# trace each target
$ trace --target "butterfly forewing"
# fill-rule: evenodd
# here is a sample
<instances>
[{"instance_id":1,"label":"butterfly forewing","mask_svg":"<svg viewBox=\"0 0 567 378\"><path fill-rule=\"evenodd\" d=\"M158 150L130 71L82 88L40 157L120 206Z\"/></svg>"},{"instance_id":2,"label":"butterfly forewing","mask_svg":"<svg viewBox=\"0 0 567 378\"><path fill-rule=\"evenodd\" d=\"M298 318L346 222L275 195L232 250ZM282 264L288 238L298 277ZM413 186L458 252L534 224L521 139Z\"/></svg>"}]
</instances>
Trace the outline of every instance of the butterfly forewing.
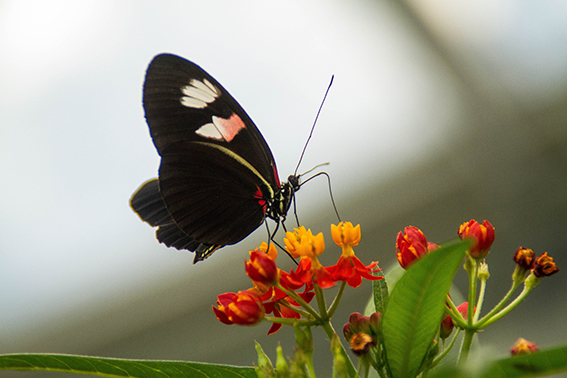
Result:
<instances>
[{"instance_id":1,"label":"butterfly forewing","mask_svg":"<svg viewBox=\"0 0 567 378\"><path fill-rule=\"evenodd\" d=\"M274 159L266 142L251 119L231 95L211 76L195 64L177 56L168 54L162 54L155 57L148 68L144 85L143 102L146 117L154 143L160 155L164 155L169 147L179 141L204 141L224 146L254 166L272 186L276 187L280 185L275 168ZM212 135L213 126L224 124L226 132L207 137L203 135Z\"/></svg>"}]
</instances>

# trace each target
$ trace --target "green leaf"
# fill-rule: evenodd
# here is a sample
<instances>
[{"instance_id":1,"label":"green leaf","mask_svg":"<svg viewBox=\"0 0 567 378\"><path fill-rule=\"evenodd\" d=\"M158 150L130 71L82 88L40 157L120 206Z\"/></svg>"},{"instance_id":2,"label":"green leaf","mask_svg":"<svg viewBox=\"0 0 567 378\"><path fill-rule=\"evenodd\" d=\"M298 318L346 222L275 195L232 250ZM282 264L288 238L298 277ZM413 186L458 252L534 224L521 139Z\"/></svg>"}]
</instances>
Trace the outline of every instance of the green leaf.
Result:
<instances>
[{"instance_id":1,"label":"green leaf","mask_svg":"<svg viewBox=\"0 0 567 378\"><path fill-rule=\"evenodd\" d=\"M387 308L383 318L382 329L387 360L393 378L415 377L438 329L444 313L446 294L449 290L454 276L461 263L469 242L458 242L443 247L427 255L412 265L399 280L391 293Z\"/></svg>"},{"instance_id":2,"label":"green leaf","mask_svg":"<svg viewBox=\"0 0 567 378\"><path fill-rule=\"evenodd\" d=\"M505 378L530 377L554 374L567 371L567 345L554 349L542 351L535 353L517 356L504 359L495 362L482 374L482 378L497 378L501 377Z\"/></svg>"},{"instance_id":3,"label":"green leaf","mask_svg":"<svg viewBox=\"0 0 567 378\"><path fill-rule=\"evenodd\" d=\"M90 357L75 355L49 354L9 354L0 356L0 370L23 370L32 371L36 370L62 372L108 377L173 378L197 377L202 378L222 377L239 378L256 378L257 376L253 368L188 362L173 361L129 360L121 359Z\"/></svg>"},{"instance_id":4,"label":"green leaf","mask_svg":"<svg viewBox=\"0 0 567 378\"><path fill-rule=\"evenodd\" d=\"M382 278L384 279L373 281L373 295L375 308L375 312L384 313L386 308L389 297L388 287L386 277Z\"/></svg>"}]
</instances>

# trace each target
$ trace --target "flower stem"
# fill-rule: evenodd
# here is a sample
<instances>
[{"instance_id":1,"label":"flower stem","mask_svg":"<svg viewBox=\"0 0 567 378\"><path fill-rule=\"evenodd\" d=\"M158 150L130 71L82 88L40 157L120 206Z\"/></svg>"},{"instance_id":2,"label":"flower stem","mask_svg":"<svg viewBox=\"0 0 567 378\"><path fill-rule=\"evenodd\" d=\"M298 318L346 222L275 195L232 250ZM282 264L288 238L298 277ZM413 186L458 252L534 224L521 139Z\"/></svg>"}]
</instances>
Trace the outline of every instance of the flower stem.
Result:
<instances>
[{"instance_id":1,"label":"flower stem","mask_svg":"<svg viewBox=\"0 0 567 378\"><path fill-rule=\"evenodd\" d=\"M474 310L475 306L477 287L477 280L478 268L480 263L479 260L474 260L474 265L473 269L469 271L469 284L468 307L468 315L466 320L468 325L472 326Z\"/></svg>"},{"instance_id":2,"label":"flower stem","mask_svg":"<svg viewBox=\"0 0 567 378\"><path fill-rule=\"evenodd\" d=\"M324 320L330 319L327 313L326 305L325 296L322 289L321 289L317 283L314 283L314 290L319 310L320 317Z\"/></svg>"},{"instance_id":3,"label":"flower stem","mask_svg":"<svg viewBox=\"0 0 567 378\"><path fill-rule=\"evenodd\" d=\"M518 297L507 306L504 309L482 323L482 327L485 328L506 315L512 310L521 302L525 299L526 296L530 293L533 288L524 287L524 288Z\"/></svg>"},{"instance_id":4,"label":"flower stem","mask_svg":"<svg viewBox=\"0 0 567 378\"><path fill-rule=\"evenodd\" d=\"M328 313L328 317L331 318L338 307L338 303L339 304L343 294L346 287L346 281L343 281L334 299L329 308Z\"/></svg>"},{"instance_id":5,"label":"flower stem","mask_svg":"<svg viewBox=\"0 0 567 378\"><path fill-rule=\"evenodd\" d=\"M319 314L304 300L298 294L291 290L288 290L279 284L276 286L281 290L283 291L292 298L298 303L316 320L320 322L324 321L323 320Z\"/></svg>"},{"instance_id":6,"label":"flower stem","mask_svg":"<svg viewBox=\"0 0 567 378\"><path fill-rule=\"evenodd\" d=\"M355 368L342 343L339 343L341 349L341 353L345 360L347 366L347 372L350 378L358 377L358 374ZM332 325L329 320L323 322L322 328L324 329L328 337L332 340L334 336L338 337Z\"/></svg>"},{"instance_id":7,"label":"flower stem","mask_svg":"<svg viewBox=\"0 0 567 378\"><path fill-rule=\"evenodd\" d=\"M454 345L455 344L459 334L460 334L460 330L458 328L450 343L447 347L443 349L443 352L438 355L434 360L431 365L431 368L433 368L439 364L442 360L452 349Z\"/></svg>"},{"instance_id":8,"label":"flower stem","mask_svg":"<svg viewBox=\"0 0 567 378\"><path fill-rule=\"evenodd\" d=\"M467 360L469 355L473 337L476 331L475 329L465 329L465 335L463 339L459 356L458 363L461 366L465 364Z\"/></svg>"},{"instance_id":9,"label":"flower stem","mask_svg":"<svg viewBox=\"0 0 567 378\"><path fill-rule=\"evenodd\" d=\"M521 283L522 282L513 281L513 285L503 299L486 315L477 323L478 328L485 328L485 324L497 313L504 307Z\"/></svg>"},{"instance_id":10,"label":"flower stem","mask_svg":"<svg viewBox=\"0 0 567 378\"><path fill-rule=\"evenodd\" d=\"M481 279L481 284L480 289L477 306L476 307L476 311L474 311L474 313L473 322L477 322L480 315L485 295L486 283L487 279Z\"/></svg>"}]
</instances>

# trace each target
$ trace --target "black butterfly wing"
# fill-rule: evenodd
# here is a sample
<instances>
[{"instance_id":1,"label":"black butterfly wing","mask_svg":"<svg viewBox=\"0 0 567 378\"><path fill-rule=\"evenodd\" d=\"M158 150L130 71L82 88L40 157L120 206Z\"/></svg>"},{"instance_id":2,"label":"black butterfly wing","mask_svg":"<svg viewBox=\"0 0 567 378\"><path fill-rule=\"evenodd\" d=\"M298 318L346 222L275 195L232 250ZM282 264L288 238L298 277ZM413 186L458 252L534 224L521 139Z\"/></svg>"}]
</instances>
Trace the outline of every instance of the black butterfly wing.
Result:
<instances>
[{"instance_id":1,"label":"black butterfly wing","mask_svg":"<svg viewBox=\"0 0 567 378\"><path fill-rule=\"evenodd\" d=\"M188 235L201 243L222 245L233 244L243 239L258 227L264 220L266 202L274 196L273 189L250 164L221 146L202 142L180 142L169 150L162 158L159 175L160 190L171 216L179 227Z\"/></svg>"},{"instance_id":2,"label":"black butterfly wing","mask_svg":"<svg viewBox=\"0 0 567 378\"><path fill-rule=\"evenodd\" d=\"M162 157L158 181L147 182L133 196L131 202L133 208L142 218L153 226L159 226L157 236L159 241L179 249L188 249L196 252L195 262L204 259L223 245L236 243L246 237L264 221L267 202L272 200L279 184L275 163L269 147L252 121L230 94L213 78L198 66L182 58L167 53L155 57L148 69L144 86L143 100L146 117L155 146Z\"/></svg>"},{"instance_id":3,"label":"black butterfly wing","mask_svg":"<svg viewBox=\"0 0 567 378\"><path fill-rule=\"evenodd\" d=\"M164 244L168 247L174 247L179 250L185 249L196 252L194 262L202 261L222 245L199 243L193 238L184 233L175 222L167 209L159 188L159 184L158 179L152 179L142 184L133 195L130 201L131 206L141 219L154 227L159 227L156 232L156 236L159 242Z\"/></svg>"},{"instance_id":4,"label":"black butterfly wing","mask_svg":"<svg viewBox=\"0 0 567 378\"><path fill-rule=\"evenodd\" d=\"M162 157L170 147L179 141L202 141L222 145L251 164L272 186L279 187L280 183L272 154L265 140L251 119L237 102L216 80L197 65L180 57L169 54L162 54L155 57L148 67L143 92L143 101L146 118L155 146Z\"/></svg>"}]
</instances>

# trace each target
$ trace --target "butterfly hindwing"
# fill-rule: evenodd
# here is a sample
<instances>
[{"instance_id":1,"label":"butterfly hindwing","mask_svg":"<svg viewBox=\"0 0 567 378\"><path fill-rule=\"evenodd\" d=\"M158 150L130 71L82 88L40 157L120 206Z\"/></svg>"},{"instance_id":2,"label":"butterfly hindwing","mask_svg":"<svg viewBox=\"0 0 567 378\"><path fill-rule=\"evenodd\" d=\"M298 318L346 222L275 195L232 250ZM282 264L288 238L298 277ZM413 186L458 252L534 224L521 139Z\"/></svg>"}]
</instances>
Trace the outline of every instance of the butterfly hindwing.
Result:
<instances>
[{"instance_id":1,"label":"butterfly hindwing","mask_svg":"<svg viewBox=\"0 0 567 378\"><path fill-rule=\"evenodd\" d=\"M260 175L253 171L253 167L219 146L213 146L200 142L181 142L163 156L159 174L161 194L166 201L168 210L178 226L190 236L204 243L227 245L240 241L254 230L263 222L265 215L264 203L274 195L270 186Z\"/></svg>"}]
</instances>

